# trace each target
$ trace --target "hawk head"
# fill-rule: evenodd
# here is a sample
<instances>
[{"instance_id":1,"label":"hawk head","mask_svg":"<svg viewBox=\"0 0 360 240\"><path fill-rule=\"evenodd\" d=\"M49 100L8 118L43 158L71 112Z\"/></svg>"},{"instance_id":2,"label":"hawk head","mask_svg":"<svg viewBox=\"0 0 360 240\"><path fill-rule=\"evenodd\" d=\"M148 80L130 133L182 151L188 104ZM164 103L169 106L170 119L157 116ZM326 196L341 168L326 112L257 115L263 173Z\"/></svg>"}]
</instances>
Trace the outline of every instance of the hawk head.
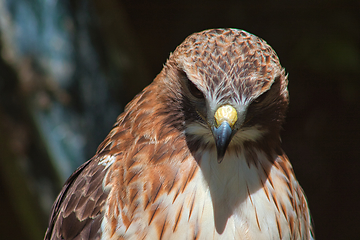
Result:
<instances>
[{"instance_id":1,"label":"hawk head","mask_svg":"<svg viewBox=\"0 0 360 240\"><path fill-rule=\"evenodd\" d=\"M247 32L234 29L212 29L189 36L171 55L164 68L160 80L166 92L168 113L174 112L183 113L176 116L169 114L169 122L177 122L173 118L183 118L182 122L189 144L193 148L215 146L217 150L217 158L219 163L222 161L226 152L233 151L248 144L258 144L273 149L279 145L279 131L285 116L285 112L288 104L287 77L274 50L263 40Z\"/></svg>"}]
</instances>

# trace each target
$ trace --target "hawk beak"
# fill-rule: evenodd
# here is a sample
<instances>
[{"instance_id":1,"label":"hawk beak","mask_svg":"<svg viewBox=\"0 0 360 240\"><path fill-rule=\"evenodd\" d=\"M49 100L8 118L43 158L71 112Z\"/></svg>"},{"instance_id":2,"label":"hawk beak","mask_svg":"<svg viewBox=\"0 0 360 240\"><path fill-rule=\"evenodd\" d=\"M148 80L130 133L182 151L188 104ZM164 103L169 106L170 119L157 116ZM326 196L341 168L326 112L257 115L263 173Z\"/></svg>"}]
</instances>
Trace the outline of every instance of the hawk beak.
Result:
<instances>
[{"instance_id":1,"label":"hawk beak","mask_svg":"<svg viewBox=\"0 0 360 240\"><path fill-rule=\"evenodd\" d=\"M233 128L237 120L237 112L235 108L230 105L224 105L220 107L219 107L215 113L214 117L216 122L216 126L212 128L212 130L215 140L215 142L217 150L217 157L218 163L221 163L223 159L226 152L226 150L234 134L234 130Z\"/></svg>"}]
</instances>

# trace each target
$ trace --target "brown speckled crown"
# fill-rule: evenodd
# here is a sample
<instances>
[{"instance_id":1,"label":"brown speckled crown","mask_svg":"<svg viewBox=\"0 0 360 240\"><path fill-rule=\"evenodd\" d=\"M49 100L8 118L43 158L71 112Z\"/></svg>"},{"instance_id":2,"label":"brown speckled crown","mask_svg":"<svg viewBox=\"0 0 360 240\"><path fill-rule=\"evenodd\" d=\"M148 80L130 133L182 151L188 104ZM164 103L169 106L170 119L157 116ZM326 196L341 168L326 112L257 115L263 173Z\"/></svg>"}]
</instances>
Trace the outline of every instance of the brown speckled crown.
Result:
<instances>
[{"instance_id":1,"label":"brown speckled crown","mask_svg":"<svg viewBox=\"0 0 360 240\"><path fill-rule=\"evenodd\" d=\"M258 96L262 92L270 88L276 76L284 74L278 58L275 52L265 41L254 35L242 30L232 29L211 29L199 33L193 34L186 38L182 44L178 46L170 58L170 61L175 58L178 63L180 68L186 68L192 71L186 73L190 75L197 74L205 81L201 84L204 89L214 96L216 91L222 91L221 98L227 99L226 93L231 94L241 92L239 99L244 97L250 100ZM286 81L282 84L282 92L287 95L286 88Z\"/></svg>"}]
</instances>

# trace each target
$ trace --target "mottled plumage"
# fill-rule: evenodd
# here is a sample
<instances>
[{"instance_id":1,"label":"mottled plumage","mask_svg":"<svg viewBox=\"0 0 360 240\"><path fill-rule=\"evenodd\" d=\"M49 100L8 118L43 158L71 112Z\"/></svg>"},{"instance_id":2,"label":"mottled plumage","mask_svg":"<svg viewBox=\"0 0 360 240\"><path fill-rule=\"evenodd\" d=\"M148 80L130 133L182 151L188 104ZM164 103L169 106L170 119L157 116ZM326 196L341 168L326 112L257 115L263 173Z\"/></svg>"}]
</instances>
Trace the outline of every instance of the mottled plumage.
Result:
<instances>
[{"instance_id":1,"label":"mottled plumage","mask_svg":"<svg viewBox=\"0 0 360 240\"><path fill-rule=\"evenodd\" d=\"M213 29L191 35L171 54L163 69L153 82L129 103L93 158L79 168L69 179L55 202L45 239L312 239L309 211L303 191L295 177L292 167L281 147L279 134L288 104L287 77L273 49L261 39L244 31L233 29Z\"/></svg>"}]
</instances>

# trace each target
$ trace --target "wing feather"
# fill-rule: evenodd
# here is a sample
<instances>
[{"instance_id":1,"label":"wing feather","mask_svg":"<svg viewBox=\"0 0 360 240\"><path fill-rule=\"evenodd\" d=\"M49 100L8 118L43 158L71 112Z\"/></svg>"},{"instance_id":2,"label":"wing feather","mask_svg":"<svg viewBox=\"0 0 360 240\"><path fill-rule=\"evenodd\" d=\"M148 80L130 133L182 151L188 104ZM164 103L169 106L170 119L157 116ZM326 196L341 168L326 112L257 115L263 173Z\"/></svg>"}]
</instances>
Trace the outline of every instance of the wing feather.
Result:
<instances>
[{"instance_id":1,"label":"wing feather","mask_svg":"<svg viewBox=\"0 0 360 240\"><path fill-rule=\"evenodd\" d=\"M103 180L107 170L103 165L99 164L96 158L88 161L79 167L69 178L64 185L53 206L48 228L45 235L45 240L56 239L100 239L100 229L102 217L103 207L107 198L108 193L104 192L102 185Z\"/></svg>"}]
</instances>

